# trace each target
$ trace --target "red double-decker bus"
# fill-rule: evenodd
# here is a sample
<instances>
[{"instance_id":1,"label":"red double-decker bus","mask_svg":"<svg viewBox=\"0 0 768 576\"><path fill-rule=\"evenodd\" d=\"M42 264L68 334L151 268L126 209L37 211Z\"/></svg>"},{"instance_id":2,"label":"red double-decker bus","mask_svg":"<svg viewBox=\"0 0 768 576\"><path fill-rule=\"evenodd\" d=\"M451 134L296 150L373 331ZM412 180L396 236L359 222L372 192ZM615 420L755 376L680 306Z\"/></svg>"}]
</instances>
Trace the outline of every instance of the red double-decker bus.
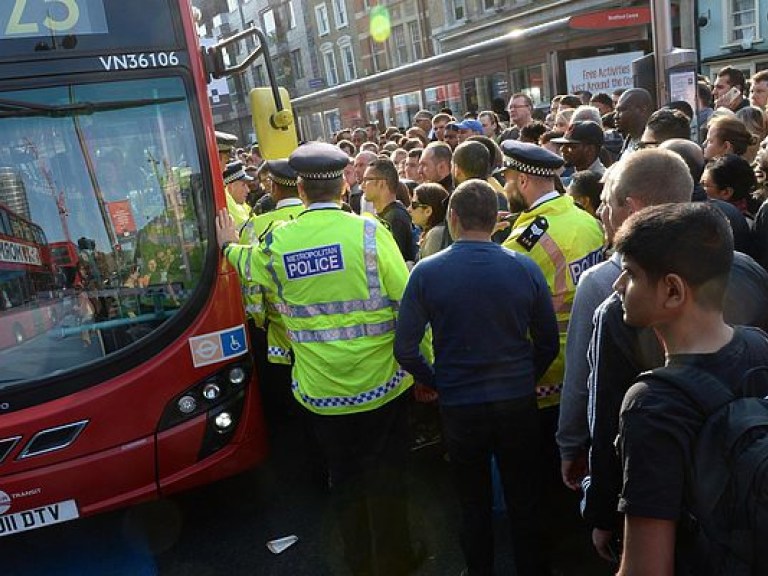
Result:
<instances>
[{"instance_id":1,"label":"red double-decker bus","mask_svg":"<svg viewBox=\"0 0 768 576\"><path fill-rule=\"evenodd\" d=\"M43 229L39 226L14 213L6 206L0 203L0 350L23 343L48 331L55 325L61 313L61 300L58 296L56 281L50 250Z\"/></svg>"},{"instance_id":2,"label":"red double-decker bus","mask_svg":"<svg viewBox=\"0 0 768 576\"><path fill-rule=\"evenodd\" d=\"M1 314L10 314L21 305L33 313L55 302L59 313L0 349L0 537L138 502L219 479L253 466L266 456L265 434L236 275L222 263L215 243L214 214L225 202L206 90L206 63L223 61L212 48L202 57L188 0L12 0L0 2L0 200L38 239L26 240L12 233L0 236L11 254L0 269L2 287L18 281L29 287L24 297L6 289ZM49 286L34 285L36 272L40 272ZM50 258L50 245L58 248L59 265ZM0 315L0 333L8 329Z\"/></svg>"}]
</instances>

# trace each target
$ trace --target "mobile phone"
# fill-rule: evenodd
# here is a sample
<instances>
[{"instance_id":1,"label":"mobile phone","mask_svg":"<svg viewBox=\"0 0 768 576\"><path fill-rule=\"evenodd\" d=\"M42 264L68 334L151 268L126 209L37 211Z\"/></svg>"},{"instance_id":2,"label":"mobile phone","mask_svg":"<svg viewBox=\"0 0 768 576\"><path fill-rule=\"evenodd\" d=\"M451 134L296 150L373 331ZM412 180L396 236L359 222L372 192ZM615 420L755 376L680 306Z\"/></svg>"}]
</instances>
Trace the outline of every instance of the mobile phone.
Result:
<instances>
[{"instance_id":1,"label":"mobile phone","mask_svg":"<svg viewBox=\"0 0 768 576\"><path fill-rule=\"evenodd\" d=\"M723 96L721 100L723 105L728 105L734 101L738 97L742 94L738 87L734 86L725 94Z\"/></svg>"}]
</instances>

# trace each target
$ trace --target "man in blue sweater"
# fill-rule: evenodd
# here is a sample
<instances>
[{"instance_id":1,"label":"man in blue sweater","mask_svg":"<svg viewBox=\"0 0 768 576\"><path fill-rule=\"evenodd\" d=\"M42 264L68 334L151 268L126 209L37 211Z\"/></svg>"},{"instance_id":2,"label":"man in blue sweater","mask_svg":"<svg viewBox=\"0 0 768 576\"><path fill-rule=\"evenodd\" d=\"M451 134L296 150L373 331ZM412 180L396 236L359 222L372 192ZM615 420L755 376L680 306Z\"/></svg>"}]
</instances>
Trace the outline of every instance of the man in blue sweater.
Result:
<instances>
[{"instance_id":1,"label":"man in blue sweater","mask_svg":"<svg viewBox=\"0 0 768 576\"><path fill-rule=\"evenodd\" d=\"M461 184L450 197L447 222L455 243L447 249L420 262L412 272L401 303L394 345L396 358L418 383L438 391L446 447L450 457L463 515L461 540L469 575L490 576L493 572L491 456L497 457L513 536L518 576L541 575L543 562L537 516L539 432L535 385L557 355L559 348L558 327L546 281L539 267L530 258L492 243L490 237L497 219L497 201L493 189L483 180L472 179ZM419 351L419 345L428 324L432 327L435 356L432 366Z\"/></svg>"}]
</instances>

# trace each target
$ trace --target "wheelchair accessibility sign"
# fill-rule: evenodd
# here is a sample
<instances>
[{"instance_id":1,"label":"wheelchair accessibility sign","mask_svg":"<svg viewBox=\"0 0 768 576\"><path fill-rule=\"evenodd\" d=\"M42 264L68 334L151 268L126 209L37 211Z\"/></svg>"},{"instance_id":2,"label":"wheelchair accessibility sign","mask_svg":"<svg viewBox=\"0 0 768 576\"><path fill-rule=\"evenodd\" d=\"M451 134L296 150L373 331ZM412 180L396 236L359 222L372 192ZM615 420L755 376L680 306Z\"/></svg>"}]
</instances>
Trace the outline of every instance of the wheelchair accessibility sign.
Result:
<instances>
[{"instance_id":1,"label":"wheelchair accessibility sign","mask_svg":"<svg viewBox=\"0 0 768 576\"><path fill-rule=\"evenodd\" d=\"M199 367L223 361L227 359L239 356L248 353L248 348L244 324L229 329L190 338L189 341L194 367Z\"/></svg>"}]
</instances>

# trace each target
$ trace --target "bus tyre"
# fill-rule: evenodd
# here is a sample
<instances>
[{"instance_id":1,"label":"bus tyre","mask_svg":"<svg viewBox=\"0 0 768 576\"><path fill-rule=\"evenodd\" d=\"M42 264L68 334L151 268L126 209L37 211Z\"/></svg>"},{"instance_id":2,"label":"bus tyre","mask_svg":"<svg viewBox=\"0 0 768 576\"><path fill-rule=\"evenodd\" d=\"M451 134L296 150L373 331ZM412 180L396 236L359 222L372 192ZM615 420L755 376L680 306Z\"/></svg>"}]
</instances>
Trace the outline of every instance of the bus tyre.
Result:
<instances>
[{"instance_id":1,"label":"bus tyre","mask_svg":"<svg viewBox=\"0 0 768 576\"><path fill-rule=\"evenodd\" d=\"M13 328L14 339L17 344L21 344L25 339L25 335L23 329L20 324L16 323Z\"/></svg>"}]
</instances>

